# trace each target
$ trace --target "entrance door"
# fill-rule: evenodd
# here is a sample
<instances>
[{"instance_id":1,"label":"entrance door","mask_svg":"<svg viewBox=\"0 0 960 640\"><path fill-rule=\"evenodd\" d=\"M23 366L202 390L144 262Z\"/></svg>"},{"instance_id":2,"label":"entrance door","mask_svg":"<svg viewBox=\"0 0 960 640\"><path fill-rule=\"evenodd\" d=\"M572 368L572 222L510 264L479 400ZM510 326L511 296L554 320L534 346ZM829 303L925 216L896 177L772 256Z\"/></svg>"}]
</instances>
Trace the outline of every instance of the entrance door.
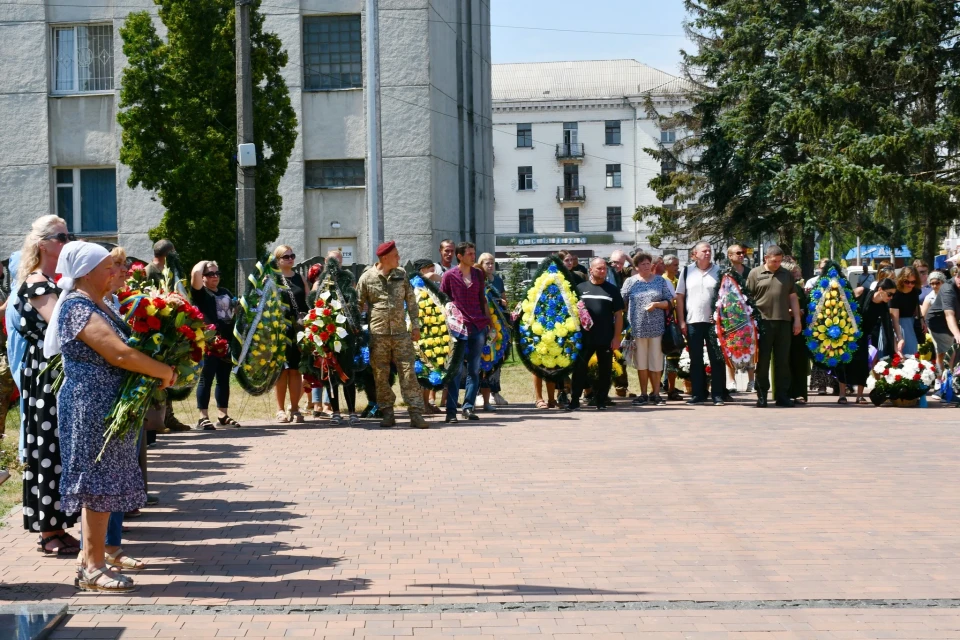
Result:
<instances>
[{"instance_id":1,"label":"entrance door","mask_svg":"<svg viewBox=\"0 0 960 640\"><path fill-rule=\"evenodd\" d=\"M575 195L579 187L579 176L578 165L574 164L564 165L564 189L568 198L572 195Z\"/></svg>"},{"instance_id":2,"label":"entrance door","mask_svg":"<svg viewBox=\"0 0 960 640\"><path fill-rule=\"evenodd\" d=\"M570 123L564 123L563 127L563 141L565 145L575 145L578 141L578 123L574 122Z\"/></svg>"}]
</instances>

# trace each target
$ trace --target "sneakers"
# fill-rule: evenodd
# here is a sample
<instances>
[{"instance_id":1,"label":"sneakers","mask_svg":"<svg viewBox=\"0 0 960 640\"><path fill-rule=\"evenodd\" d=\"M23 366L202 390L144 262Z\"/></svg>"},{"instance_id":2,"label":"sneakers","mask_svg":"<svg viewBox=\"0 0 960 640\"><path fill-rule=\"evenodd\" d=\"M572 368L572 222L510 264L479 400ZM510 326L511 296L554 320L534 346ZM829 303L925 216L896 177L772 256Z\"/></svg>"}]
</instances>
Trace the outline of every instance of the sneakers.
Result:
<instances>
[{"instance_id":1,"label":"sneakers","mask_svg":"<svg viewBox=\"0 0 960 640\"><path fill-rule=\"evenodd\" d=\"M479 421L480 419L472 409L464 409L462 412L462 416L465 420L472 421Z\"/></svg>"},{"instance_id":2,"label":"sneakers","mask_svg":"<svg viewBox=\"0 0 960 640\"><path fill-rule=\"evenodd\" d=\"M754 392L755 390L755 381L749 381L745 392L749 394Z\"/></svg>"},{"instance_id":3,"label":"sneakers","mask_svg":"<svg viewBox=\"0 0 960 640\"><path fill-rule=\"evenodd\" d=\"M658 394L650 395L650 403L659 406L666 405L666 402L664 398Z\"/></svg>"},{"instance_id":4,"label":"sneakers","mask_svg":"<svg viewBox=\"0 0 960 640\"><path fill-rule=\"evenodd\" d=\"M579 403L571 403L566 405L562 410L566 412L571 412L578 411L582 408Z\"/></svg>"},{"instance_id":5,"label":"sneakers","mask_svg":"<svg viewBox=\"0 0 960 640\"><path fill-rule=\"evenodd\" d=\"M637 395L630 403L634 406L642 406L648 404L648 396L645 394L641 395Z\"/></svg>"},{"instance_id":6,"label":"sneakers","mask_svg":"<svg viewBox=\"0 0 960 640\"><path fill-rule=\"evenodd\" d=\"M353 427L358 426L362 424L359 416L355 413L350 413L348 419L348 424Z\"/></svg>"},{"instance_id":7,"label":"sneakers","mask_svg":"<svg viewBox=\"0 0 960 640\"><path fill-rule=\"evenodd\" d=\"M672 389L667 395L667 399L674 401L681 401L684 399L681 393L676 389Z\"/></svg>"}]
</instances>

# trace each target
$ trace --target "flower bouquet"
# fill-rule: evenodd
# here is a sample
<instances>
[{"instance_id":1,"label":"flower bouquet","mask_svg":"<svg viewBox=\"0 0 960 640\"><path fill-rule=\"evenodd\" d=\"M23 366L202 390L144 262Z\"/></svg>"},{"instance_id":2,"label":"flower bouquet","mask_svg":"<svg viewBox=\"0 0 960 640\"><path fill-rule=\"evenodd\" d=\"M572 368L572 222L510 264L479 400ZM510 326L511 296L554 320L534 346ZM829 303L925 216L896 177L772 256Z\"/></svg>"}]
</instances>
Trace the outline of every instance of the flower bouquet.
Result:
<instances>
[{"instance_id":1,"label":"flower bouquet","mask_svg":"<svg viewBox=\"0 0 960 640\"><path fill-rule=\"evenodd\" d=\"M502 365L508 354L511 342L511 334L510 327L503 309L500 305L499 299L496 293L488 287L486 293L487 302L493 319L493 335L488 334L487 342L483 348L481 356L481 371L489 373L495 371Z\"/></svg>"},{"instance_id":2,"label":"flower bouquet","mask_svg":"<svg viewBox=\"0 0 960 640\"><path fill-rule=\"evenodd\" d=\"M741 275L731 269L725 269L721 274L717 287L716 306L714 316L717 336L723 357L737 371L743 371L753 367L757 360L759 335L759 314L750 298Z\"/></svg>"},{"instance_id":3,"label":"flower bouquet","mask_svg":"<svg viewBox=\"0 0 960 640\"><path fill-rule=\"evenodd\" d=\"M215 335L207 344L204 354L206 356L220 358L228 358L230 350L229 342L220 336Z\"/></svg>"},{"instance_id":4,"label":"flower bouquet","mask_svg":"<svg viewBox=\"0 0 960 640\"><path fill-rule=\"evenodd\" d=\"M439 290L435 283L417 275L410 280L418 306L418 320L421 338L414 344L417 358L414 364L414 369L421 386L428 389L440 389L463 361L464 346L462 341L458 340L448 325L449 298Z\"/></svg>"},{"instance_id":5,"label":"flower bouquet","mask_svg":"<svg viewBox=\"0 0 960 640\"><path fill-rule=\"evenodd\" d=\"M346 338L350 335L347 317L344 312L344 303L328 290L324 290L319 294L313 307L305 316L303 322L304 328L296 336L302 352L301 371L319 381L331 380L334 375L341 383L350 379L340 363L340 355L342 351L346 356L347 346Z\"/></svg>"},{"instance_id":6,"label":"flower bouquet","mask_svg":"<svg viewBox=\"0 0 960 640\"><path fill-rule=\"evenodd\" d=\"M854 298L848 282L841 274L838 265L829 262L822 270L821 277L812 291L806 319L807 326L803 334L807 339L806 343L816 363L830 369L850 362L858 346L857 341L861 336L859 328L860 318Z\"/></svg>"},{"instance_id":7,"label":"flower bouquet","mask_svg":"<svg viewBox=\"0 0 960 640\"><path fill-rule=\"evenodd\" d=\"M174 368L178 376L188 383L194 379L203 357L205 347L215 336L214 327L205 324L202 312L177 294L161 292L155 289L148 289L140 293L126 292L121 301L121 311L133 332L126 344ZM106 427L104 444L98 456L99 462L110 440L125 438L139 431L147 411L154 402L164 400L159 388L159 380L138 373L128 372L121 387L119 398L105 419Z\"/></svg>"},{"instance_id":8,"label":"flower bouquet","mask_svg":"<svg viewBox=\"0 0 960 640\"><path fill-rule=\"evenodd\" d=\"M872 402L878 406L888 399L896 406L914 406L921 397L925 395L934 384L936 379L935 366L930 362L911 356L904 358L896 354L891 357L881 359L874 366L867 380L866 387Z\"/></svg>"},{"instance_id":9,"label":"flower bouquet","mask_svg":"<svg viewBox=\"0 0 960 640\"><path fill-rule=\"evenodd\" d=\"M250 275L246 294L240 299L231 347L234 373L240 386L248 393L255 396L261 395L273 388L282 371L285 360L285 350L289 341L286 334L289 322L286 316L287 306L276 283L277 273L275 258L271 255L268 259L257 263L256 272Z\"/></svg>"},{"instance_id":10,"label":"flower bouquet","mask_svg":"<svg viewBox=\"0 0 960 640\"><path fill-rule=\"evenodd\" d=\"M581 349L581 326L577 304L579 300L572 275L556 256L549 256L543 260L521 304L521 313L515 324L516 343L522 361L532 373L547 380L558 381L571 372Z\"/></svg>"},{"instance_id":11,"label":"flower bouquet","mask_svg":"<svg viewBox=\"0 0 960 640\"><path fill-rule=\"evenodd\" d=\"M687 380L691 380L691 360L689 347L685 347L679 357L677 368L677 375L680 379ZM703 358L705 374L709 376L712 372L708 353L705 346Z\"/></svg>"}]
</instances>

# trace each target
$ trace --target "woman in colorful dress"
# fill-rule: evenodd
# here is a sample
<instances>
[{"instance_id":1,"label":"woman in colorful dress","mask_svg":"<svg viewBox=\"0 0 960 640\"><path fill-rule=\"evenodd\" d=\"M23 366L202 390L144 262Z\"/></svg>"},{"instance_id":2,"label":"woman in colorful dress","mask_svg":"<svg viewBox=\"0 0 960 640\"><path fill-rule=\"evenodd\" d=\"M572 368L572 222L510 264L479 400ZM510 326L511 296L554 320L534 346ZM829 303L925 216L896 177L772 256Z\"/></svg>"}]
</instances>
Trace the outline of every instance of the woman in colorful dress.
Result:
<instances>
[{"instance_id":1,"label":"woman in colorful dress","mask_svg":"<svg viewBox=\"0 0 960 640\"><path fill-rule=\"evenodd\" d=\"M21 316L19 331L27 343L21 375L22 406L25 410L23 422L26 465L23 474L23 523L26 530L39 533L38 551L49 556L75 556L79 551L79 541L64 531L77 521L76 515L67 515L62 508L60 486L62 467L56 396L52 386L59 372L49 367L43 348L49 322L60 293L54 280L60 251L71 238L64 220L50 214L36 220L24 242L17 281L21 283L17 293L16 309Z\"/></svg>"},{"instance_id":2,"label":"woman in colorful dress","mask_svg":"<svg viewBox=\"0 0 960 640\"><path fill-rule=\"evenodd\" d=\"M83 551L75 583L82 590L117 593L133 591L132 579L113 571L106 563L122 568L121 551L116 545L111 554L105 547L111 513L131 511L145 505L146 497L139 461L138 433L131 433L104 446L104 422L115 403L128 370L159 379L161 389L175 383L176 373L173 368L127 346L128 328L108 302L117 268L115 260L106 249L94 243L70 242L62 249L56 269L62 276L58 286L65 292L53 309L43 351L47 359L62 353L64 381L58 395L60 437L63 471L60 484L62 507L66 514L82 513ZM142 568L138 561L128 558L127 568Z\"/></svg>"},{"instance_id":3,"label":"woman in colorful dress","mask_svg":"<svg viewBox=\"0 0 960 640\"><path fill-rule=\"evenodd\" d=\"M307 288L302 276L294 271L296 255L289 245L280 245L273 251L280 274L279 284L285 301L288 306L288 314L289 326L287 335L290 341L286 348L286 359L283 370L275 387L278 410L276 417L277 423L304 423L304 418L299 407L303 389L302 376L300 370L301 353L297 340L297 333L302 330L302 321L309 308L306 299ZM286 397L289 390L290 412L286 410Z\"/></svg>"},{"instance_id":4,"label":"woman in colorful dress","mask_svg":"<svg viewBox=\"0 0 960 640\"><path fill-rule=\"evenodd\" d=\"M660 341L665 331L666 313L671 310L675 292L669 282L661 276L655 274L652 268L653 261L651 255L641 251L633 256L634 274L625 281L621 289L621 294L627 307L626 312L630 322L633 344L632 358L627 362L637 370L641 393L631 402L635 407L649 403L660 405L667 404L660 395L661 375L664 360ZM647 395L648 380L652 393Z\"/></svg>"}]
</instances>

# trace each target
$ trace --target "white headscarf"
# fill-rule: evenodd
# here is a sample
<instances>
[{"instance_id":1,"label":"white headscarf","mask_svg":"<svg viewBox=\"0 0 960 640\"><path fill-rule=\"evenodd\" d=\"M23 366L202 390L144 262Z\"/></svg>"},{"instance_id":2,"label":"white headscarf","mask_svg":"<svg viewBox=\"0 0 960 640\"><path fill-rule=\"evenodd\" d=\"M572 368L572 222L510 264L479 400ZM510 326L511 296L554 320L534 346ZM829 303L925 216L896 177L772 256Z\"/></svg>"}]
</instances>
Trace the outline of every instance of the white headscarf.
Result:
<instances>
[{"instance_id":1,"label":"white headscarf","mask_svg":"<svg viewBox=\"0 0 960 640\"><path fill-rule=\"evenodd\" d=\"M49 358L61 353L61 345L58 333L61 309L67 293L75 289L76 280L88 274L111 254L99 244L76 241L67 243L62 249L57 266L57 272L63 275L57 285L63 291L55 306L47 329L44 338L44 357Z\"/></svg>"}]
</instances>

